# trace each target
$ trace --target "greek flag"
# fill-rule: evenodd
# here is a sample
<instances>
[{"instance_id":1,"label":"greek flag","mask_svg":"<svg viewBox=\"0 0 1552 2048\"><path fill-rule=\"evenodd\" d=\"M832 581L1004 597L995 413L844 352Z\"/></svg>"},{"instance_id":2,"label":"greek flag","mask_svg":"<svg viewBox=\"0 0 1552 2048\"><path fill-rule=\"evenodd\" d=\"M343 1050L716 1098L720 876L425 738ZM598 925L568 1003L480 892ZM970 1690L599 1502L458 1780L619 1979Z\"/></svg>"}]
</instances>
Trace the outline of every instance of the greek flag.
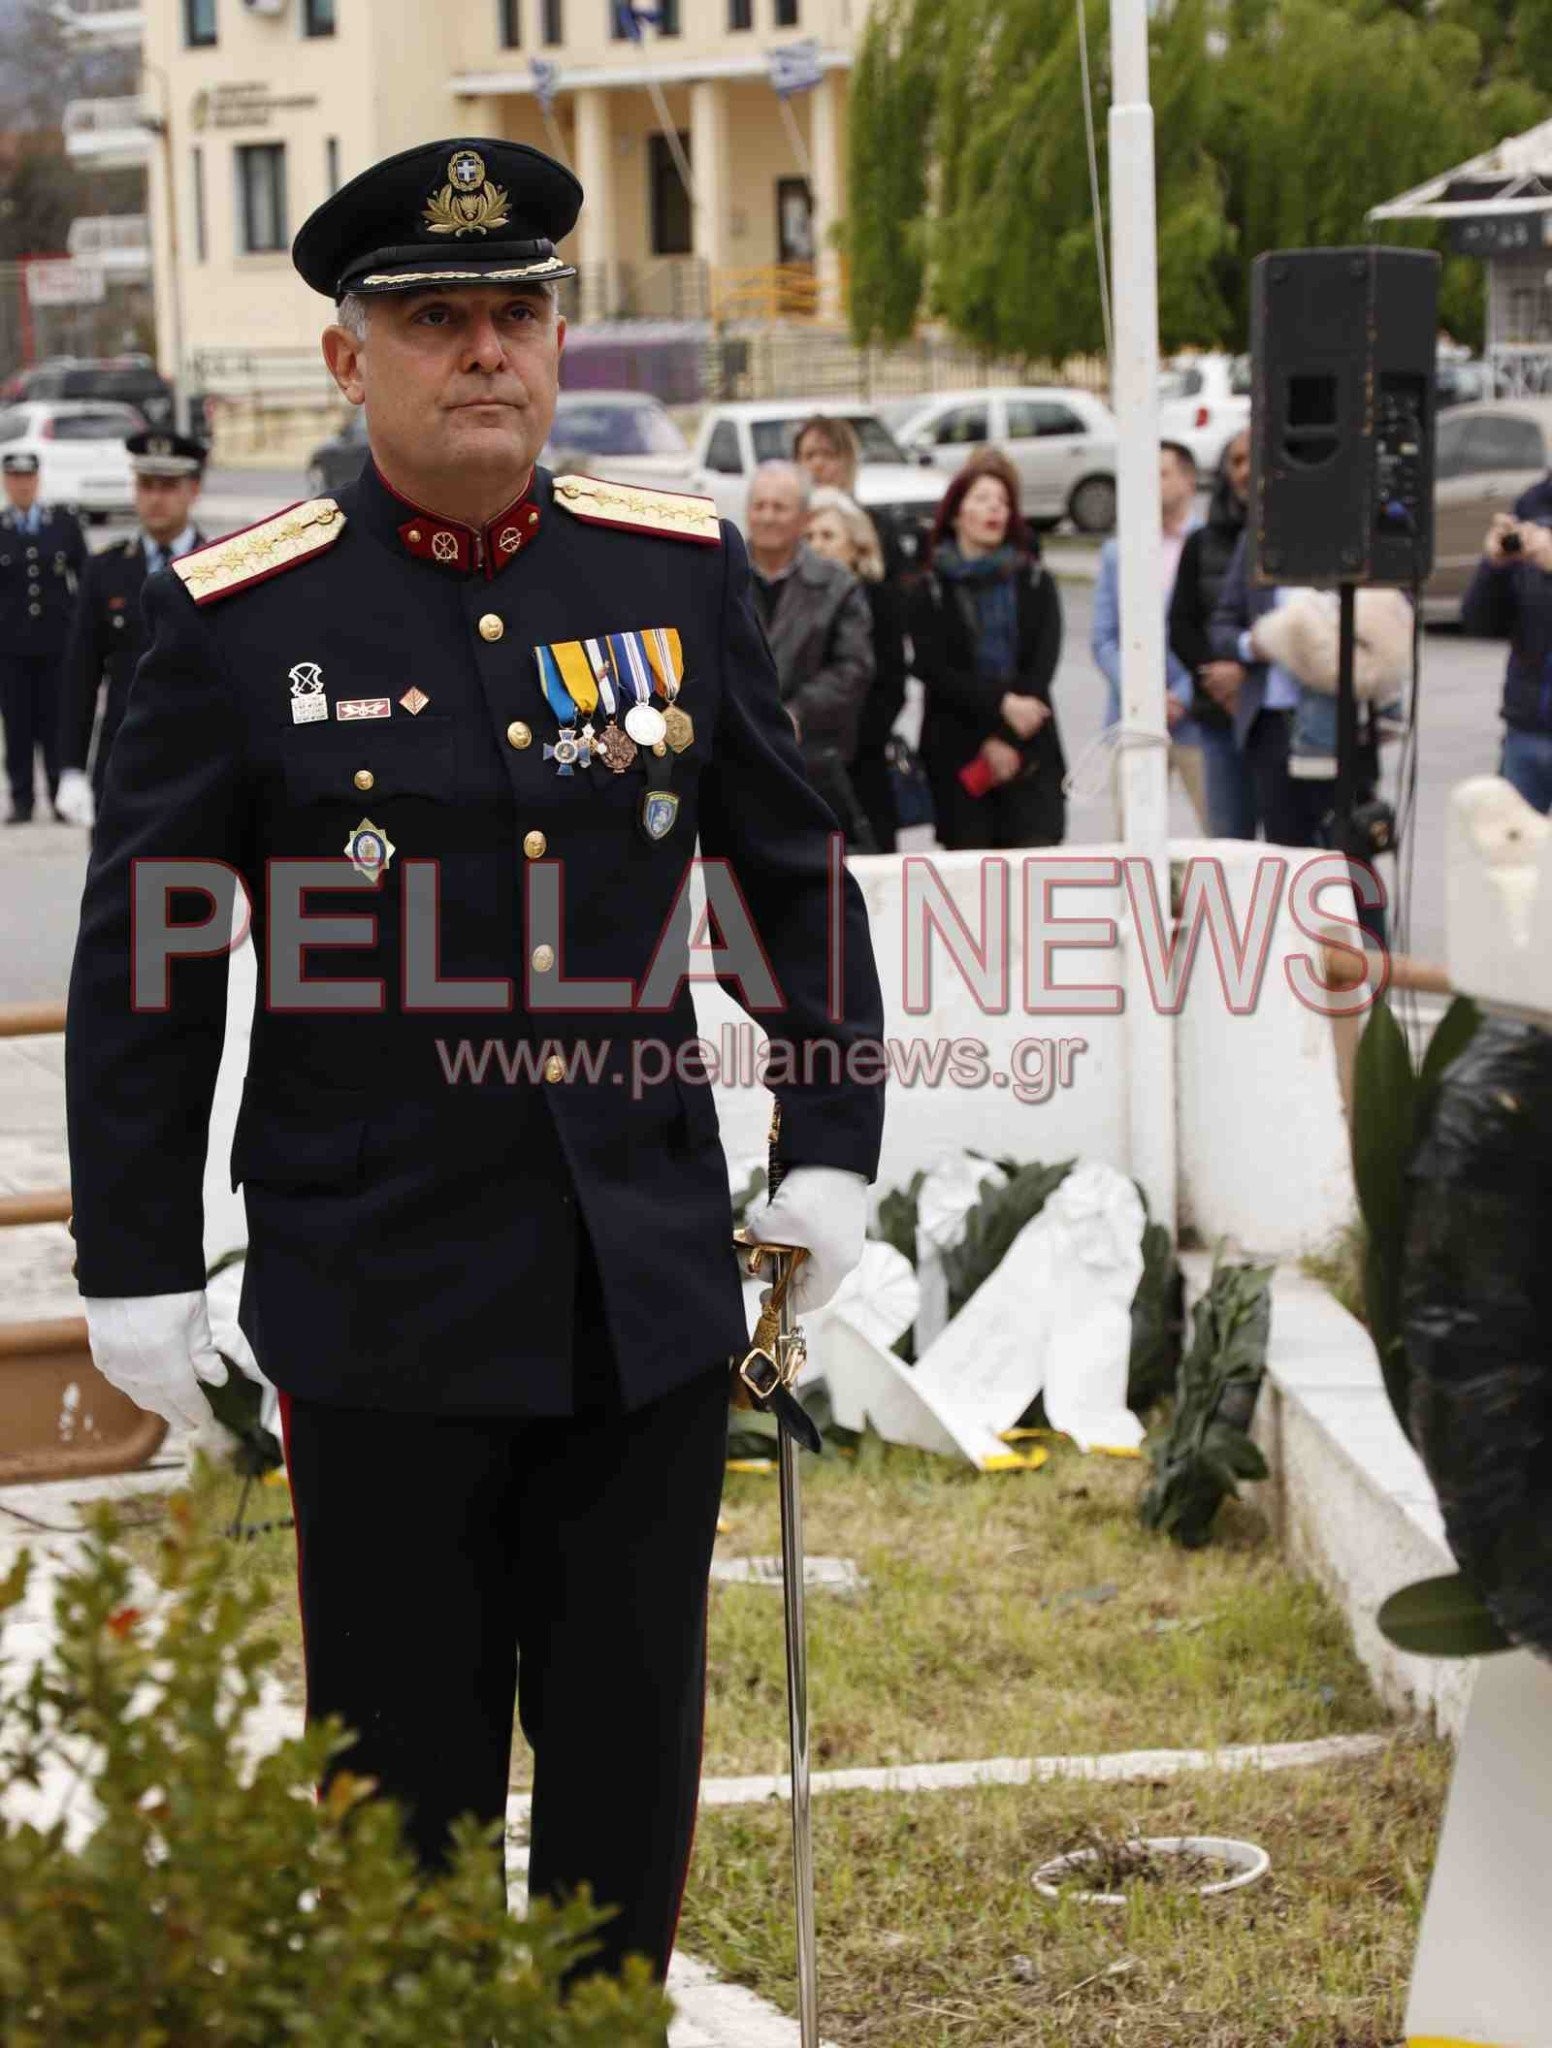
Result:
<instances>
[{"instance_id":1,"label":"greek flag","mask_svg":"<svg viewBox=\"0 0 1552 2048\"><path fill-rule=\"evenodd\" d=\"M559 85L559 69L555 63L535 58L531 64L532 86L542 112L547 115L552 111Z\"/></svg>"},{"instance_id":2,"label":"greek flag","mask_svg":"<svg viewBox=\"0 0 1552 2048\"><path fill-rule=\"evenodd\" d=\"M814 39L806 39L769 51L768 59L772 85L778 96L786 99L819 86L822 76L819 42Z\"/></svg>"}]
</instances>

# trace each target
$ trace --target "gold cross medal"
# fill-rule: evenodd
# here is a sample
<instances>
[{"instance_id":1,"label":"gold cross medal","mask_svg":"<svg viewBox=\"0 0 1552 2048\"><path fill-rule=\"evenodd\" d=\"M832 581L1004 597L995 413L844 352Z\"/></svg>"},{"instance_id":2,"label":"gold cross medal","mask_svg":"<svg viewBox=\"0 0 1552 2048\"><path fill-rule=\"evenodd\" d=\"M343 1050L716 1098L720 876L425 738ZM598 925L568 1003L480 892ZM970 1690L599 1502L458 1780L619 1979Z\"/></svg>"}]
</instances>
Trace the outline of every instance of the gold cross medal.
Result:
<instances>
[{"instance_id":1,"label":"gold cross medal","mask_svg":"<svg viewBox=\"0 0 1552 2048\"><path fill-rule=\"evenodd\" d=\"M376 884L387 871L396 849L385 831L364 818L348 837L344 851L355 871Z\"/></svg>"},{"instance_id":2,"label":"gold cross medal","mask_svg":"<svg viewBox=\"0 0 1552 2048\"><path fill-rule=\"evenodd\" d=\"M650 663L666 705L663 715L664 736L669 747L676 754L684 752L694 741L693 719L678 703L683 681L683 648L680 634L674 628L654 628L646 631L642 636Z\"/></svg>"}]
</instances>

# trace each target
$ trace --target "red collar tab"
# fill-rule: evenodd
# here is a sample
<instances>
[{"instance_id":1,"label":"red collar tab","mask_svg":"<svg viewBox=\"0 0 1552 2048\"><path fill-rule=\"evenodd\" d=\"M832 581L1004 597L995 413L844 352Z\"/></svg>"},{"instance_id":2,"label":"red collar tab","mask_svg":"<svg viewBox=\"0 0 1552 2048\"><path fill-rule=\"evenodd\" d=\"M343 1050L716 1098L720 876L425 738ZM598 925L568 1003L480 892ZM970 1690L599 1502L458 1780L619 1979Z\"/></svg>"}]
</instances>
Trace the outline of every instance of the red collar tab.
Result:
<instances>
[{"instance_id":1,"label":"red collar tab","mask_svg":"<svg viewBox=\"0 0 1552 2048\"><path fill-rule=\"evenodd\" d=\"M501 570L533 540L540 529L540 508L525 497L518 499L480 532L432 513L418 511L397 527L400 541L412 556L462 574L482 569L488 580Z\"/></svg>"}]
</instances>

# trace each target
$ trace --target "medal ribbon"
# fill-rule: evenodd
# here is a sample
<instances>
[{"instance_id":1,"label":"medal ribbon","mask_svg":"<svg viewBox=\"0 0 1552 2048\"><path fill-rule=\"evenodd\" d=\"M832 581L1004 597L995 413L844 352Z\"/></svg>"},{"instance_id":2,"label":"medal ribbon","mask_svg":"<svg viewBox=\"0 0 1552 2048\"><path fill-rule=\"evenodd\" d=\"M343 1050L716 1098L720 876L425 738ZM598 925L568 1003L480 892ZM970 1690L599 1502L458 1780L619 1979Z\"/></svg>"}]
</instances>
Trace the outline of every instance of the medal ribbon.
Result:
<instances>
[{"instance_id":1,"label":"medal ribbon","mask_svg":"<svg viewBox=\"0 0 1552 2048\"><path fill-rule=\"evenodd\" d=\"M616 700L609 676L607 652L602 641L591 639L583 643L596 682L598 698L608 719L613 720L616 714Z\"/></svg>"},{"instance_id":2,"label":"medal ribbon","mask_svg":"<svg viewBox=\"0 0 1552 2048\"><path fill-rule=\"evenodd\" d=\"M577 722L578 710L562 678L553 647L541 646L535 649L542 690L561 728L573 728Z\"/></svg>"},{"instance_id":3,"label":"medal ribbon","mask_svg":"<svg viewBox=\"0 0 1552 2048\"><path fill-rule=\"evenodd\" d=\"M661 693L670 704L676 699L683 677L683 657L681 636L675 628L655 628L647 630L643 636L649 661L656 675Z\"/></svg>"},{"instance_id":4,"label":"medal ribbon","mask_svg":"<svg viewBox=\"0 0 1552 2048\"><path fill-rule=\"evenodd\" d=\"M557 643L551 650L567 690L579 712L585 717L598 707L599 695L595 670L580 642Z\"/></svg>"},{"instance_id":5,"label":"medal ribbon","mask_svg":"<svg viewBox=\"0 0 1552 2048\"><path fill-rule=\"evenodd\" d=\"M656 677L647 659L642 637L638 632L609 634L607 643L611 654L614 671L623 691L628 692L635 703L650 704Z\"/></svg>"}]
</instances>

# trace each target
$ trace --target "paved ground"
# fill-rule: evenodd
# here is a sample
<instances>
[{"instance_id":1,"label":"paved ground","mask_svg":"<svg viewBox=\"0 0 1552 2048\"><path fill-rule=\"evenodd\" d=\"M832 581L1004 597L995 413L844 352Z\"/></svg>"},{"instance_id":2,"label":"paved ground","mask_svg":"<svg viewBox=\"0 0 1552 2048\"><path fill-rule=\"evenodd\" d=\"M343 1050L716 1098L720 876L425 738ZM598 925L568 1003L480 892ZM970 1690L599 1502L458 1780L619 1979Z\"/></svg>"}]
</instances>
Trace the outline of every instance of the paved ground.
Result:
<instances>
[{"instance_id":1,"label":"paved ground","mask_svg":"<svg viewBox=\"0 0 1552 2048\"><path fill-rule=\"evenodd\" d=\"M1415 844L1410 950L1428 959L1443 958L1443 808L1450 784L1464 775L1493 770L1500 732L1497 708L1503 665L1503 648L1438 631L1425 638L1419 768L1420 799ZM66 986L85 857L83 838L70 828L40 823L0 835L0 1002L61 997ZM1093 549L1057 540L1050 551L1061 580L1067 632L1055 693L1069 762L1074 764L1100 728L1105 692L1088 653ZM304 479L295 471L215 470L208 477L202 515L207 529L216 533L245 525L303 494ZM1101 793L1075 798L1069 814L1069 838L1078 843L1101 841L1113 833L1104 759L1091 757L1088 784ZM1175 830L1190 832L1191 816L1178 790L1171 801ZM1393 879L1393 864L1385 863L1387 883Z\"/></svg>"}]
</instances>

